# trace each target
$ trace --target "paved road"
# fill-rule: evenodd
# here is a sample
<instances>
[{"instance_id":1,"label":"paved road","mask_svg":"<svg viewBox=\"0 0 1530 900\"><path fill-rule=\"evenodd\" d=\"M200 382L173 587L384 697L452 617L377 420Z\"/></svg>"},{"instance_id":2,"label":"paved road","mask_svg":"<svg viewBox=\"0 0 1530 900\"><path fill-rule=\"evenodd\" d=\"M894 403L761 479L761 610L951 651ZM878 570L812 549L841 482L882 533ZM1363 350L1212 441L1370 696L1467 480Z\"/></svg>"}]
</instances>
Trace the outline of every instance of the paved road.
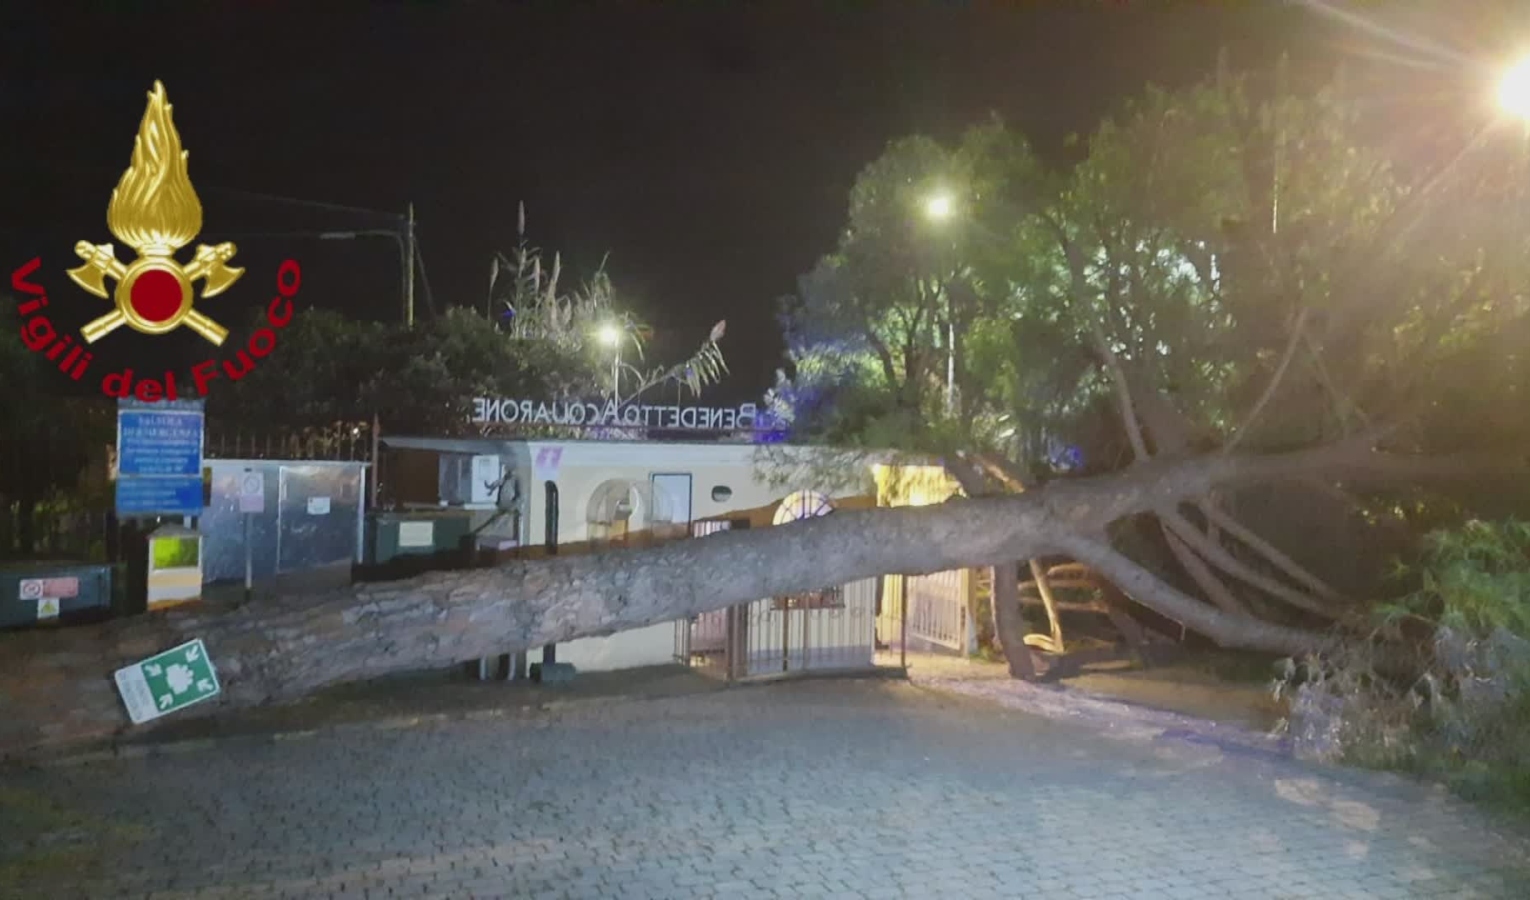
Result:
<instances>
[{"instance_id":1,"label":"paved road","mask_svg":"<svg viewBox=\"0 0 1530 900\"><path fill-rule=\"evenodd\" d=\"M828 681L745 688L698 696L602 704L385 731L330 731L283 742L233 742L185 754L0 774L0 896L36 898L153 897L565 897L582 898L819 897L871 898L1530 897L1526 841L1433 791L1180 741L1114 735L891 682Z\"/></svg>"}]
</instances>

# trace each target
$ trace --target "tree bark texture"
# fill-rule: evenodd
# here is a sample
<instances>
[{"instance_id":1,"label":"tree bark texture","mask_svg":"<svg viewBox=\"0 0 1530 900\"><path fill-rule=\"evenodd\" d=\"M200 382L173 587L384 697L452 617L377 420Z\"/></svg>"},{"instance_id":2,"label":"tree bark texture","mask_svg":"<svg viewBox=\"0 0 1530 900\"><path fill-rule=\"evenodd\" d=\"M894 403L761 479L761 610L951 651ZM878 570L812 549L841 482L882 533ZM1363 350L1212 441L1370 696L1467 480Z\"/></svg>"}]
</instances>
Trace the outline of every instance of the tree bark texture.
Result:
<instances>
[{"instance_id":1,"label":"tree bark texture","mask_svg":"<svg viewBox=\"0 0 1530 900\"><path fill-rule=\"evenodd\" d=\"M994 565L992 601L996 637L1006 660L1011 677L1033 681L1039 674L1030 648L1025 642L1027 624L1023 616L1017 562Z\"/></svg>"},{"instance_id":2,"label":"tree bark texture","mask_svg":"<svg viewBox=\"0 0 1530 900\"><path fill-rule=\"evenodd\" d=\"M428 574L405 581L365 584L328 592L270 598L232 607L202 605L82 627L12 634L0 639L0 756L110 735L129 724L111 676L115 670L196 637L203 639L223 685L223 695L170 716L172 720L298 697L327 685L490 656L668 621L765 597L785 595L887 574L923 574L1065 553L1109 577L1133 598L1223 644L1300 652L1321 645L1318 634L1234 618L1163 585L1106 544L1103 529L1116 519L1203 495L1218 485L1314 474L1483 473L1484 460L1397 460L1352 443L1278 456L1213 456L1175 463L1152 461L1111 476L1058 482L1020 495L955 500L935 506L845 512L780 527L719 534L647 548L508 563L494 568Z\"/></svg>"}]
</instances>

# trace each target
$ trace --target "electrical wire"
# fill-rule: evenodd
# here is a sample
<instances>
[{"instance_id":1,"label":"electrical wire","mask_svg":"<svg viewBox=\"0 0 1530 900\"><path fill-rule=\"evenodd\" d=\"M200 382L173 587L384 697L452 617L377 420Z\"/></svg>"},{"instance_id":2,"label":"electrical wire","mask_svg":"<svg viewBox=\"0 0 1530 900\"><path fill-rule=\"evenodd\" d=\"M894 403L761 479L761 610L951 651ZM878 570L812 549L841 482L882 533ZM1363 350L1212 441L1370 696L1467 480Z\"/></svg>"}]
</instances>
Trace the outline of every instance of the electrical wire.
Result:
<instances>
[{"instance_id":1,"label":"electrical wire","mask_svg":"<svg viewBox=\"0 0 1530 900\"><path fill-rule=\"evenodd\" d=\"M373 209L321 201L289 197L215 185L197 185L198 190L242 196L295 206L382 217L396 221L405 219L403 215Z\"/></svg>"},{"instance_id":2,"label":"electrical wire","mask_svg":"<svg viewBox=\"0 0 1530 900\"><path fill-rule=\"evenodd\" d=\"M369 208L267 193L194 181L197 192L208 192L245 197L276 203L322 210L380 217L395 221L404 220L404 215ZM100 174L120 174L120 170L105 167L59 162L40 162L32 164L40 168L52 169L65 172Z\"/></svg>"}]
</instances>

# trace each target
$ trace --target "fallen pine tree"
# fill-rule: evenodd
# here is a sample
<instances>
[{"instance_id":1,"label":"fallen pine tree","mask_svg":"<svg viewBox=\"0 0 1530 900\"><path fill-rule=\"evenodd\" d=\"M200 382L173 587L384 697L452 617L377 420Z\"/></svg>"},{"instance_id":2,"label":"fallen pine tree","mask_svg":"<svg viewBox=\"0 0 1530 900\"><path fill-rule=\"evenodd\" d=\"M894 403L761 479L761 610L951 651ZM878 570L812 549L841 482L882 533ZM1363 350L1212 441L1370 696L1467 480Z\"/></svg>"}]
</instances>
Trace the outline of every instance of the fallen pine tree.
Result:
<instances>
[{"instance_id":1,"label":"fallen pine tree","mask_svg":"<svg viewBox=\"0 0 1530 900\"><path fill-rule=\"evenodd\" d=\"M1369 440L1354 440L1302 452L1257 456L1219 454L1179 461L1148 460L1106 477L1058 481L1023 494L955 500L935 506L846 512L780 527L721 534L648 548L511 563L492 568L433 573L403 581L357 585L327 592L266 598L236 606L199 605L79 628L15 633L0 639L0 754L10 757L115 734L130 724L112 677L115 670L192 639L203 639L223 685L220 697L174 714L176 719L297 698L328 685L437 666L668 621L738 603L886 574L920 574L1062 554L1090 566L1135 600L1223 645L1298 654L1322 646L1328 634L1233 614L1173 588L1110 545L1105 526L1125 516L1184 503L1228 485L1318 477L1352 483L1525 471L1522 459L1412 457L1376 452Z\"/></svg>"}]
</instances>

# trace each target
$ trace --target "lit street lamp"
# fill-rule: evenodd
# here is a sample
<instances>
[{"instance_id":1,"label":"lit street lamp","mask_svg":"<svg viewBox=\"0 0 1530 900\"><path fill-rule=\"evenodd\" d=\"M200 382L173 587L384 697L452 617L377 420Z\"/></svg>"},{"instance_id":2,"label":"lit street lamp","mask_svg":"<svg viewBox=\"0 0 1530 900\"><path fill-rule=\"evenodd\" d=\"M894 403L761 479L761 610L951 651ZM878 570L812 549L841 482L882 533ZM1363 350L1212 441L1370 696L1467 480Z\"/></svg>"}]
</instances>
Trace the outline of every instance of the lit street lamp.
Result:
<instances>
[{"instance_id":1,"label":"lit street lamp","mask_svg":"<svg viewBox=\"0 0 1530 900\"><path fill-rule=\"evenodd\" d=\"M943 221L950 218L955 210L955 204L950 194L943 191L932 195L925 201L925 212L927 217L934 221Z\"/></svg>"},{"instance_id":2,"label":"lit street lamp","mask_svg":"<svg viewBox=\"0 0 1530 900\"><path fill-rule=\"evenodd\" d=\"M612 378L612 395L614 401L620 402L619 390L620 350L624 332L621 326L615 323L606 323L599 328L598 335L600 342L613 349Z\"/></svg>"},{"instance_id":3,"label":"lit street lamp","mask_svg":"<svg viewBox=\"0 0 1530 900\"><path fill-rule=\"evenodd\" d=\"M946 299L948 359L945 404L947 416L952 415L954 411L954 320L948 286L942 286L942 292ZM926 217L937 223L949 220L955 212L955 204L950 194L944 191L939 191L929 196L925 202L924 209Z\"/></svg>"},{"instance_id":4,"label":"lit street lamp","mask_svg":"<svg viewBox=\"0 0 1530 900\"><path fill-rule=\"evenodd\" d=\"M1530 58L1526 58L1507 70L1500 81L1498 99L1500 107L1509 114L1530 123Z\"/></svg>"}]
</instances>

